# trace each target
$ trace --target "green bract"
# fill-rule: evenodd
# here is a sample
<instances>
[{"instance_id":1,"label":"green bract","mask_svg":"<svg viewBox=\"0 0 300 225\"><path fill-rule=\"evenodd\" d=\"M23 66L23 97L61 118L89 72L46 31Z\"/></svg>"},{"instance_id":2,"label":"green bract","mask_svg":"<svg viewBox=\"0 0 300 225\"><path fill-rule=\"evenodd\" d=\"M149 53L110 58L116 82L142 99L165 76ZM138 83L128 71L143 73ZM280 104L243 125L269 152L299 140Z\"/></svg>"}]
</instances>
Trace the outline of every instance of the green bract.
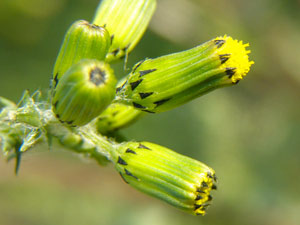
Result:
<instances>
[{"instance_id":1,"label":"green bract","mask_svg":"<svg viewBox=\"0 0 300 225\"><path fill-rule=\"evenodd\" d=\"M53 110L59 120L70 125L75 125L80 126L86 124L99 115L112 101L115 95L115 90L116 80L113 72L109 65L99 61L85 59L76 64L69 69L59 81L54 91L52 100Z\"/></svg>"},{"instance_id":2,"label":"green bract","mask_svg":"<svg viewBox=\"0 0 300 225\"><path fill-rule=\"evenodd\" d=\"M111 36L112 44L109 50L109 54L107 56L106 61L111 62L120 59L133 50L133 49L141 38L146 29L155 10L156 6L156 0L113 0L115 1L107 0L102 0L98 8L94 18L93 23L106 28L109 32Z\"/></svg>"},{"instance_id":3,"label":"green bract","mask_svg":"<svg viewBox=\"0 0 300 225\"><path fill-rule=\"evenodd\" d=\"M102 61L105 59L107 53L111 43L110 36L108 32L105 28L98 26L94 24L89 24L89 22L83 20L79 20L72 24L66 34L60 50L54 67L53 76L53 86L55 87L56 83L70 67L82 59L96 59Z\"/></svg>"}]
</instances>

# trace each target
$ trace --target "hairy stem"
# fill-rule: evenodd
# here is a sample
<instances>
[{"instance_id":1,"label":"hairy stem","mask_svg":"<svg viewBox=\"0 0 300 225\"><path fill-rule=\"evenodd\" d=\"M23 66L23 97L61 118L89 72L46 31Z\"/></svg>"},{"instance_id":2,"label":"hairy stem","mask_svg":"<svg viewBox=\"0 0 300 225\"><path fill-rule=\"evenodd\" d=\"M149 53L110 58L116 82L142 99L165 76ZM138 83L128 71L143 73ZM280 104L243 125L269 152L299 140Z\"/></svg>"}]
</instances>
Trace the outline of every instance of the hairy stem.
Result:
<instances>
[{"instance_id":1,"label":"hairy stem","mask_svg":"<svg viewBox=\"0 0 300 225\"><path fill-rule=\"evenodd\" d=\"M44 141L48 141L49 147L51 147L53 139L57 139L61 145L74 152L84 155L89 158L95 159L99 164L103 165L110 161L114 152L114 147L116 144L113 140L109 140L96 131L92 123L82 127L72 127L62 123L56 119L48 103L40 99L35 99L37 94L30 96L26 91L21 101L17 107L12 107L12 104L2 104L0 114L0 147L7 159L16 158L17 165L19 165L22 154L31 149L38 143ZM2 98L2 102L7 103L6 99Z\"/></svg>"}]
</instances>

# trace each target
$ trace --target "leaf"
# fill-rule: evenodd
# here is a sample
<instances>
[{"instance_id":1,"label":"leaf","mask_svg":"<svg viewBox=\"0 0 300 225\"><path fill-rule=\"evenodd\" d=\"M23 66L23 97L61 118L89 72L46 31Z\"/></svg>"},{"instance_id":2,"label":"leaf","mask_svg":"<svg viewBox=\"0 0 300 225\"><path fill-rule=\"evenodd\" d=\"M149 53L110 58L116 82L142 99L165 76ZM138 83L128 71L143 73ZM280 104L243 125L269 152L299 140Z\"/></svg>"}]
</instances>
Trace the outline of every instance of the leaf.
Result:
<instances>
[{"instance_id":1,"label":"leaf","mask_svg":"<svg viewBox=\"0 0 300 225\"><path fill-rule=\"evenodd\" d=\"M21 144L20 149L19 151L23 153L24 152L28 151L31 148L40 140L41 140L42 136L42 131L39 129L35 129L37 130L33 130L29 133L27 135L23 141L22 146Z\"/></svg>"},{"instance_id":2,"label":"leaf","mask_svg":"<svg viewBox=\"0 0 300 225\"><path fill-rule=\"evenodd\" d=\"M15 170L15 174L18 175L19 168L20 168L21 159L22 151L21 153L19 148L16 148L15 154L17 155L15 155L16 159Z\"/></svg>"},{"instance_id":3,"label":"leaf","mask_svg":"<svg viewBox=\"0 0 300 225\"><path fill-rule=\"evenodd\" d=\"M17 105L18 108L23 106L27 104L28 102L32 102L32 100L30 96L29 90L25 90L22 97L20 101Z\"/></svg>"}]
</instances>

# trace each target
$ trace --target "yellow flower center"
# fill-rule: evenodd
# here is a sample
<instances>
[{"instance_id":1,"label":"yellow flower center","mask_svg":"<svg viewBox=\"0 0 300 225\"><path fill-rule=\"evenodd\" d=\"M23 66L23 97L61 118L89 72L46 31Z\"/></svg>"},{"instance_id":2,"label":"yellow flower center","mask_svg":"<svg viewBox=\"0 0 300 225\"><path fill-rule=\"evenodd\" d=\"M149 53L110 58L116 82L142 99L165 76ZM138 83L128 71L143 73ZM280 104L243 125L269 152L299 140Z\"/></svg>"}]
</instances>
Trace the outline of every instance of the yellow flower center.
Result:
<instances>
[{"instance_id":1,"label":"yellow flower center","mask_svg":"<svg viewBox=\"0 0 300 225\"><path fill-rule=\"evenodd\" d=\"M244 45L242 41L235 40L231 37L226 35L223 37L218 37L214 40L224 40L225 42L222 46L217 49L217 54L221 55L219 56L226 55L230 55L227 61L224 62L220 67L226 69L230 69L235 72L234 73L231 77L232 82L235 83L243 78L249 72L251 65L255 63L253 61L249 61L249 59L248 55L251 51L246 49L249 45L249 43L245 44Z\"/></svg>"}]
</instances>

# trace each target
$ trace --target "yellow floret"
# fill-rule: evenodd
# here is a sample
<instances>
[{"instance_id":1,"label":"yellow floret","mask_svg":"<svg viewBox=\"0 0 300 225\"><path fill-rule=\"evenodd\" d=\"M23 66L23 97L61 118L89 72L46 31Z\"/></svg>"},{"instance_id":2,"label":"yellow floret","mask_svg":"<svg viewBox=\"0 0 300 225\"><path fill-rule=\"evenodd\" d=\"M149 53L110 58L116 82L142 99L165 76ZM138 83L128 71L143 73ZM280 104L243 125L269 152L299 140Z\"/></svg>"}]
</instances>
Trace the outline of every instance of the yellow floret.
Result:
<instances>
[{"instance_id":1,"label":"yellow floret","mask_svg":"<svg viewBox=\"0 0 300 225\"><path fill-rule=\"evenodd\" d=\"M221 65L221 68L235 68L234 70L234 74L231 78L232 82L235 83L243 78L249 72L251 65L255 63L253 61L249 61L249 59L248 55L251 51L246 49L246 47L249 47L249 43L245 44L241 41L236 40L232 39L232 37L226 35L222 37L218 37L214 40L224 40L225 42L221 47L217 49L217 54L221 55L226 54L230 54L229 58L226 62Z\"/></svg>"}]
</instances>

